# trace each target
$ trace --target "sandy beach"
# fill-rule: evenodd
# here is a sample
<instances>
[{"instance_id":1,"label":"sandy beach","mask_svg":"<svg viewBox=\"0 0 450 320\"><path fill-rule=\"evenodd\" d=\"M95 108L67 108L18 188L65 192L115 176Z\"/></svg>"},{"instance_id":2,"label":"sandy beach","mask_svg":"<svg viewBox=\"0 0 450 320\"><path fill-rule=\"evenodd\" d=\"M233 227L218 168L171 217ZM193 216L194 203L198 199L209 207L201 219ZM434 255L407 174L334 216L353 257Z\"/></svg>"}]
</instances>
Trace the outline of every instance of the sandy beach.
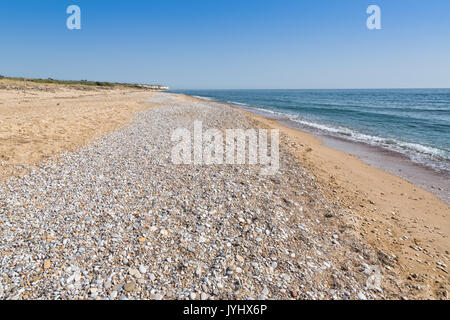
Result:
<instances>
[{"instance_id":1,"label":"sandy beach","mask_svg":"<svg viewBox=\"0 0 450 320\"><path fill-rule=\"evenodd\" d=\"M449 299L450 206L434 195L396 176L373 167L348 154L325 146L318 138L270 119L227 105L182 95L127 88L99 88L31 84L24 90L21 84L0 80L0 222L0 299L7 299L314 299ZM171 134L176 127L192 128L194 120L201 120L205 128L270 128L280 130L280 171L274 176L260 176L258 165L176 165L171 162Z\"/></svg>"},{"instance_id":2,"label":"sandy beach","mask_svg":"<svg viewBox=\"0 0 450 320\"><path fill-rule=\"evenodd\" d=\"M64 151L72 150L96 139L108 132L121 127L130 122L133 115L136 111L144 110L149 104L144 105L142 101L144 97L148 96L148 91L125 88L107 88L83 86L70 86L39 84L28 82L25 87L23 82L0 78L0 180L23 171L22 167L35 164L40 161Z\"/></svg>"}]
</instances>

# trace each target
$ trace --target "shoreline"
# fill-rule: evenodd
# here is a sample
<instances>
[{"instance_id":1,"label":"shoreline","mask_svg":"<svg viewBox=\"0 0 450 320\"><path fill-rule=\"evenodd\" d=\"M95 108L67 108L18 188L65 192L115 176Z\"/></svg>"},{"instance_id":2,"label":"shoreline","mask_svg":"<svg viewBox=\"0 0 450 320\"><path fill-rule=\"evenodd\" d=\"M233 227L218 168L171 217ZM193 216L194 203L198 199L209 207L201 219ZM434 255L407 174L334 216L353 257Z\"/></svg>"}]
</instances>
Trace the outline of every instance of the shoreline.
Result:
<instances>
[{"instance_id":1,"label":"shoreline","mask_svg":"<svg viewBox=\"0 0 450 320\"><path fill-rule=\"evenodd\" d=\"M349 221L371 245L399 258L399 263L402 267L402 278L406 280L415 274L427 275L431 269L436 272L436 279L441 277L449 280L447 271L440 269L436 262L429 260L430 256L445 259L443 263L448 264L450 241L450 207L435 195L399 177L381 169L376 168L345 152L326 146L319 138L297 129L290 129L277 121L252 115L254 119L264 124L278 129L298 144L305 143L306 149L311 148L310 153L303 148L295 148L291 151L304 166L308 162L307 168L312 171L331 201L337 201L359 215L359 222Z\"/></svg>"},{"instance_id":2,"label":"shoreline","mask_svg":"<svg viewBox=\"0 0 450 320\"><path fill-rule=\"evenodd\" d=\"M440 171L432 167L412 160L406 155L394 150L388 149L382 146L369 144L365 142L352 140L341 136L336 136L316 128L308 126L292 120L285 116L273 114L270 110L266 110L257 106L230 102L226 102L212 98L208 98L200 96L190 96L205 101L223 103L265 118L276 120L281 124L290 128L299 130L312 135L321 140L324 145L341 151L354 156L366 163L372 166L402 178L435 195L450 206L450 172Z\"/></svg>"},{"instance_id":3,"label":"shoreline","mask_svg":"<svg viewBox=\"0 0 450 320\"><path fill-rule=\"evenodd\" d=\"M271 289L272 297L292 298L291 291L305 299L308 286L315 289L316 298L333 297L343 300L348 289L354 299L363 291L370 298L448 299L450 231L449 206L432 194L396 176L373 167L346 153L326 146L317 137L279 122L224 103L207 101L186 95L148 92L128 94L123 92L109 99L107 93L89 98L69 93L67 98L52 102L34 97L42 104L40 110L49 112L36 115L35 124L41 126L36 138L47 137L48 148L30 144L51 159L28 174L3 184L3 217L10 219L14 229L4 226L2 232L16 238L14 244L24 240L21 236L30 230L29 221L39 219L30 225L49 225L50 231L45 234L35 233L36 241L44 236L61 250L47 261L36 260L36 277L45 276L55 268L68 268L58 254L69 257L86 244L77 242L80 238L70 238L71 247L66 248L60 235L72 233L67 228L80 228L82 234L98 234L108 223L85 224L86 219L98 219L94 212L103 217L106 206L121 216L118 221L109 221L114 230L131 222L137 232L122 231L123 241L114 242L118 253L131 244L138 260L142 259L140 246L149 245L147 252L158 251L159 263L149 256L139 263L149 263L154 272L166 276L160 268L168 255L174 260L186 254L184 244L173 246L165 241L182 230L190 237L204 231L187 230L187 226L198 223L196 215L179 213L180 203L190 204L187 212L203 212L210 226L228 225L227 229L220 228L219 238L241 244L234 247L217 240L217 229L201 234L200 246L205 270L216 260L210 246L219 244L222 251L228 251L232 261L236 250L241 251L238 263L241 274L251 281L251 263L257 255L262 267L266 259L279 261L278 268L261 269L263 282ZM247 128L274 128L280 130L281 161L285 166L279 176L272 179L254 174L248 175L246 167L180 166L170 163L170 145L166 140L173 128L186 126L199 117L211 126L223 129L243 126ZM61 116L55 109L79 105L81 101L90 102L84 106L94 119L81 125L75 124L78 114L67 114L63 123L54 123ZM364 287L367 268L373 265L382 269L384 290L371 291ZM72 124L73 131L63 145L55 145L48 136L65 123ZM12 267L23 258L19 253L8 250L4 241L3 253L6 267ZM298 274L311 272L324 261L333 268L321 271L318 279L297 279ZM104 121L104 109L110 117L107 122L114 125L95 135L93 124ZM167 299L185 297L175 288L161 284ZM280 271L277 280L283 283L284 292L280 292L269 279ZM68 297L87 297L71 288L61 289ZM19 119L26 117L28 108L9 106L21 114ZM56 203L61 221L55 224L53 212ZM92 264L92 255L87 255L80 265ZM71 209L61 202L59 192L66 197ZM39 193L45 185L51 189L50 195ZM263 218L252 221L252 212L258 212ZM104 258L99 248L93 248L101 262ZM120 191L118 198L111 193L111 186ZM42 125L37 119L47 119L52 125ZM126 114L114 114L114 110L125 108ZM264 288L248 289L252 296ZM39 199L39 215L32 214ZM32 290L33 297L44 295L41 291ZM143 225L136 220L140 215L147 220ZM277 231L283 229L291 235L287 238ZM212 291L213 296L226 297L219 291ZM126 274L126 267L119 261L117 265ZM118 260L126 258L107 254L109 258ZM16 124L16 118L7 118L7 123ZM267 222L281 228L267 229ZM109 295L111 290L104 288L99 292ZM60 185L53 185L52 181L67 181ZM132 291L122 293L131 297L136 296ZM21 195L20 193L35 194L36 198ZM189 280L194 285L198 279L194 276ZM16 149L23 146L10 141ZM40 288L40 283L35 281L33 288ZM39 252L40 247L32 247L33 252ZM148 229L152 224L159 232ZM169 224L160 218L172 219ZM69 218L77 223L67 224ZM215 198L211 203L211 189ZM10 289L9 279L4 284ZM335 291L335 282L341 283ZM8 291L9 296L15 297L12 291ZM287 250L295 255L286 255Z\"/></svg>"},{"instance_id":4,"label":"shoreline","mask_svg":"<svg viewBox=\"0 0 450 320\"><path fill-rule=\"evenodd\" d=\"M434 194L396 175L375 167L348 153L328 146L317 137L298 128L292 128L282 123L277 119L272 119L252 112L246 109L225 103L213 101L238 110L255 120L258 126L280 130L280 133L286 135L293 143L290 147L291 153L307 171L311 171L331 203L338 203L349 209L355 216L344 217L350 227L357 232L370 244L382 252L397 257L399 266L399 278L409 286L416 282L426 286L433 294L438 296L442 293L447 298L447 289L442 289L441 281L448 282L450 278L446 268L441 267L442 263L448 266L450 242L450 206L440 199ZM197 99L207 103L201 98L184 95L190 99ZM423 293L417 292L419 298Z\"/></svg>"},{"instance_id":5,"label":"shoreline","mask_svg":"<svg viewBox=\"0 0 450 320\"><path fill-rule=\"evenodd\" d=\"M278 120L281 124L310 134L320 139L325 146L336 149L356 157L360 160L374 167L390 173L434 194L442 201L450 205L450 177L448 173L444 172L439 172L430 167L424 165L413 161L406 156L393 150L386 149L380 146L370 145L363 142L353 141L340 137L334 136L321 132L308 129L289 120Z\"/></svg>"}]
</instances>

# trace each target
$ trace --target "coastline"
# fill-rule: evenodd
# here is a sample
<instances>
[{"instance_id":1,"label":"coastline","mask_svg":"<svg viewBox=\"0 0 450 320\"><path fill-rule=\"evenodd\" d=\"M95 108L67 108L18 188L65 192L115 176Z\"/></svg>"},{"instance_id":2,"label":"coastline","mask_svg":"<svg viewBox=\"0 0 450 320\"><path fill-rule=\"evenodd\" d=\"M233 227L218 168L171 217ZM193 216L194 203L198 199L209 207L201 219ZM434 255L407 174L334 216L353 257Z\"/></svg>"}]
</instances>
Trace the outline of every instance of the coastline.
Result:
<instances>
[{"instance_id":1,"label":"coastline","mask_svg":"<svg viewBox=\"0 0 450 320\"><path fill-rule=\"evenodd\" d=\"M345 218L349 226L357 232L369 243L383 252L387 252L397 257L398 261L400 278L409 285L415 282L425 285L434 294L446 293L448 289L443 289L441 281L448 282L450 278L447 270L440 265L448 265L450 242L450 206L432 193L396 175L375 167L352 155L326 145L317 137L300 129L287 126L276 119L260 115L234 105L223 103L222 104L239 110L254 120L258 126L277 129L294 143L288 148L306 170L312 172L331 203L339 203L355 214ZM206 100L196 97L184 95L190 99Z\"/></svg>"},{"instance_id":2,"label":"coastline","mask_svg":"<svg viewBox=\"0 0 450 320\"><path fill-rule=\"evenodd\" d=\"M369 243L385 252L394 253L402 266L403 279L407 279L413 274L429 274L430 268L436 272L435 277L449 280L448 273L438 268L435 261L429 256L445 258L448 262L448 250L450 246L450 206L431 193L418 187L402 178L372 166L349 154L326 146L321 140L305 132L289 128L272 119L250 114L256 120L266 126L278 129L297 144L291 150L293 155L308 169L312 171L330 200L339 202L354 212L360 217L356 223L350 219L347 222L353 225ZM434 280L433 276L427 281L431 287ZM309 148L313 150L308 152Z\"/></svg>"},{"instance_id":3,"label":"coastline","mask_svg":"<svg viewBox=\"0 0 450 320\"><path fill-rule=\"evenodd\" d=\"M446 172L439 172L422 164L414 162L406 156L395 151L386 149L380 146L376 146L361 142L349 140L341 137L334 136L318 131L310 130L290 120L279 120L280 124L311 134L320 139L325 146L342 151L353 156L374 167L382 170L404 179L421 188L432 193L446 203L450 205L450 175Z\"/></svg>"},{"instance_id":4,"label":"coastline","mask_svg":"<svg viewBox=\"0 0 450 320\"><path fill-rule=\"evenodd\" d=\"M85 225L86 219L96 219L96 211L117 229L129 223L133 226L134 234L122 228L121 241L113 241L118 253L131 246L136 259L151 266L152 272L165 280L159 284L169 293L157 297L172 299L186 298L177 288L163 285L172 275L159 268L168 264L166 256L173 261L193 250L188 244L196 243L201 247L189 265L188 282L200 296L201 289L196 288L198 261L208 270L215 260L214 246L227 253L227 260L249 284L245 295L233 293L232 278L213 280L228 283L230 292L209 288L206 296L246 298L270 288L271 296L278 299L308 298L308 285L316 298L361 299L359 294L370 299L448 299L450 231L449 206L432 194L394 175L373 167L351 155L324 145L320 139L308 133L284 125L277 120L261 116L228 104L209 101L182 94L144 92L129 94L123 91L109 98L111 92L106 91L93 97L77 96L72 92L58 103L68 108L88 99L83 109L93 118L76 125L72 122L80 120L77 114L67 114L63 123L55 106L57 101L42 99L40 107L48 123L42 123L37 115L33 122L39 129L35 135L39 138L46 137L65 123L73 129L60 145L49 140L48 145L30 144L51 163L21 177L7 182L14 186L3 189L4 203L0 206L4 219L10 219L14 229L5 226L2 231L15 239L13 244L24 240L19 238L29 230L28 222L38 218L37 225L50 226L51 234L34 234L35 240L44 238L58 248L51 260L36 261L36 277L46 277L53 268L67 270L62 257L73 255L86 244L71 236L67 228L85 227L77 231L82 234L103 232L104 223ZM285 171L274 179L241 172L244 168L232 168L217 166L176 166L169 162L170 145L166 140L173 128L190 125L197 117L204 117L205 124L227 128L244 125L254 128L276 128L281 132L280 148ZM178 211L186 196L191 204L187 212L198 212L197 201L204 203L201 211L210 226L228 226L199 234L186 229L199 221L194 214L172 214ZM34 216L35 198L6 192L28 188L24 194L39 192L37 185L50 186L52 181L71 180L71 183L53 187L51 194L36 194L41 214ZM367 266L380 265L384 277L382 289L373 291L365 287ZM4 242L3 255L7 269L23 259L19 252L6 251L8 242ZM104 215L103 203L115 203L120 218L114 222ZM57 209L60 222L54 223L53 206L64 196L75 208L68 210L65 204ZM255 253L262 269L258 273L264 286L252 284ZM14 118L4 118L5 123L15 124L28 116L28 108L13 107L22 112ZM125 256L112 256L108 253L107 257L118 261L115 266L128 275L128 267L120 262ZM270 230L286 230L291 236L285 239L284 233L266 233L267 223L278 227ZM60 290L70 298L88 296L65 288ZM174 246L170 244L171 236L181 233L184 240ZM145 253L158 252L157 258L149 256L142 261L141 246L146 246ZM144 290L137 295L132 291L122 293L130 297L149 298ZM107 120L109 124L103 133L96 131L96 124ZM34 297L39 297L41 283L32 283ZM92 248L100 262L105 258L100 248ZM74 243L68 249L63 244L63 233ZM26 159L30 165L40 164L41 158ZM255 221L250 213L257 210L263 216ZM10 139L12 147L22 149L22 144ZM104 287L102 295L118 296ZM272 277L284 285L280 292ZM297 277L301 274L310 274L309 281ZM90 254L80 265L92 263ZM110 192L115 188L120 191L119 198ZM62 190L73 187L78 188L76 193ZM29 97L28 105L40 97ZM109 230L104 236L116 238ZM138 287L155 280L142 283L133 282ZM158 157L149 151L156 147ZM13 288L6 279L3 286ZM125 114L114 112L124 107ZM40 251L39 246L31 248L35 253ZM11 288L7 295L16 297ZM146 196L152 199L147 208ZM134 183L122 184L130 178ZM140 214L146 223L139 223ZM78 219L74 225L66 223ZM211 175L224 178L210 179ZM210 194L216 194L212 203ZM326 269L315 268L325 264ZM105 266L105 275L111 270Z\"/></svg>"},{"instance_id":5,"label":"coastline","mask_svg":"<svg viewBox=\"0 0 450 320\"><path fill-rule=\"evenodd\" d=\"M349 138L344 135L337 135L327 130L308 123L294 120L287 114L279 113L263 108L245 103L229 101L223 97L219 98L215 98L193 95L193 97L203 100L227 104L249 112L269 119L273 119L286 126L295 129L308 133L320 139L324 145L348 153L377 168L400 177L434 194L446 203L450 205L450 172L440 167L441 165L434 162L423 162L423 160L413 160L409 154L378 144L372 144L367 141ZM189 93L179 92L173 92L184 94L191 95Z\"/></svg>"}]
</instances>

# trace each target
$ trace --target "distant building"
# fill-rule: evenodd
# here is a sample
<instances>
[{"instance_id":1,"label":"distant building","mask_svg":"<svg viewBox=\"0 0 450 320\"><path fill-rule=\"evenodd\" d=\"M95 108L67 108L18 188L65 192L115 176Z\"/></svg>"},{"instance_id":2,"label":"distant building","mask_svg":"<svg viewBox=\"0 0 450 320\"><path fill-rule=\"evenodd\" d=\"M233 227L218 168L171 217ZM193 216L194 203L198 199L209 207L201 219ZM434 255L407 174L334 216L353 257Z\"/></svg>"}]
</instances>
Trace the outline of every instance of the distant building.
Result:
<instances>
[{"instance_id":1,"label":"distant building","mask_svg":"<svg viewBox=\"0 0 450 320\"><path fill-rule=\"evenodd\" d=\"M154 85L142 84L138 84L139 87L147 89L161 91L165 91L170 90L170 88L166 86L160 85Z\"/></svg>"}]
</instances>

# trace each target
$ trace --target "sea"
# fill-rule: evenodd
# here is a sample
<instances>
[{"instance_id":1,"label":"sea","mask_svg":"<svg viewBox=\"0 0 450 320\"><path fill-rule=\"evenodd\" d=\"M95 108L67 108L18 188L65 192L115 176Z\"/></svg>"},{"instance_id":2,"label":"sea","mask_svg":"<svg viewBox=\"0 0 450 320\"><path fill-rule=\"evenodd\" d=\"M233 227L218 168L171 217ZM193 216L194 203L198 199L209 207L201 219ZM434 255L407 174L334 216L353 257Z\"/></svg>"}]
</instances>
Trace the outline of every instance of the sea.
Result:
<instances>
[{"instance_id":1,"label":"sea","mask_svg":"<svg viewBox=\"0 0 450 320\"><path fill-rule=\"evenodd\" d=\"M397 174L402 171L417 171L419 167L442 178L437 181L421 175L409 180L425 179L424 184L446 193L450 176L450 89L355 89L353 90L178 90L173 92L181 93L209 100L224 102L259 114L278 119L285 124L314 134L324 139L326 144L358 156L370 163L371 158L376 159L372 164ZM397 166L400 158L403 165L410 169ZM377 152L377 156L372 155Z\"/></svg>"}]
</instances>

